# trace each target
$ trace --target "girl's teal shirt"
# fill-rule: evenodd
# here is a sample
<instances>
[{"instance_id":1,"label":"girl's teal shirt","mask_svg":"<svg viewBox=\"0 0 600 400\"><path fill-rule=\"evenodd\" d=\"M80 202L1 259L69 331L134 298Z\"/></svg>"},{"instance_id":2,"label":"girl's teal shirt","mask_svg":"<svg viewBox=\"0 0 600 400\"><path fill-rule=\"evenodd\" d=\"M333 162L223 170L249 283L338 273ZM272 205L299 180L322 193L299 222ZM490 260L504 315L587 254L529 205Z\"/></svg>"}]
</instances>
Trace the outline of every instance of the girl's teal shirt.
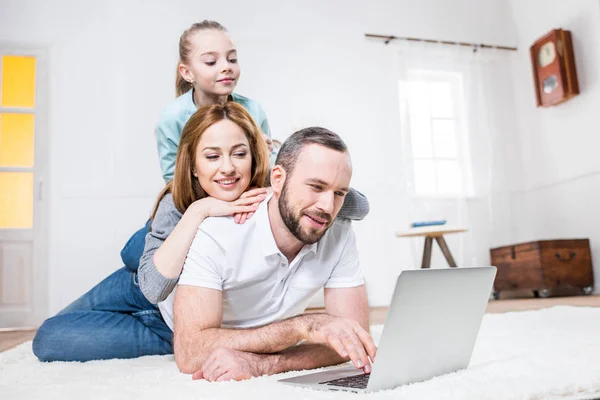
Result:
<instances>
[{"instance_id":1,"label":"girl's teal shirt","mask_svg":"<svg viewBox=\"0 0 600 400\"><path fill-rule=\"evenodd\" d=\"M173 177L175 166L175 160L182 130L189 119L197 110L193 100L193 89L177 98L166 107L156 128L156 136L159 159L162 172L165 183L168 183ZM265 134L271 136L270 129L265 112L257 101L248 98L232 92L232 100L245 108Z\"/></svg>"}]
</instances>

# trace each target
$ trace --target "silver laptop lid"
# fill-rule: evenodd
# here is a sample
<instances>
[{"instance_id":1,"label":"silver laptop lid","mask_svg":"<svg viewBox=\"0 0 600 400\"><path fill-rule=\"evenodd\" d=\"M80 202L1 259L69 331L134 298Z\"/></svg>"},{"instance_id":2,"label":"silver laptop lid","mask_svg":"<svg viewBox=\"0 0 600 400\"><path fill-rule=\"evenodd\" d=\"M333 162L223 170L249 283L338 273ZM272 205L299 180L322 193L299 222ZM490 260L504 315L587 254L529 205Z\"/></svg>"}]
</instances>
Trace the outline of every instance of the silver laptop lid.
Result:
<instances>
[{"instance_id":1,"label":"silver laptop lid","mask_svg":"<svg viewBox=\"0 0 600 400\"><path fill-rule=\"evenodd\" d=\"M408 383L426 380L439 375L463 369L468 366L490 294L496 271L496 267L463 267L459 268L403 271L398 278L370 379L368 384L367 391L387 389Z\"/></svg>"}]
</instances>

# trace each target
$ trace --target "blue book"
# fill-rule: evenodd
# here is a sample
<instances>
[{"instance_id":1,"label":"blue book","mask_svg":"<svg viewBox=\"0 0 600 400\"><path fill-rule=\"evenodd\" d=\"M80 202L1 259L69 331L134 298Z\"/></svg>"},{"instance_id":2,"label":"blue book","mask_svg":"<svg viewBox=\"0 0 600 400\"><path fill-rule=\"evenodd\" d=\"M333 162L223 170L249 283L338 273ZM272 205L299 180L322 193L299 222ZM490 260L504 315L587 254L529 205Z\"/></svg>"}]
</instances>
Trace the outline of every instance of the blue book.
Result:
<instances>
[{"instance_id":1,"label":"blue book","mask_svg":"<svg viewBox=\"0 0 600 400\"><path fill-rule=\"evenodd\" d=\"M413 222L411 225L411 227L415 228L419 227L434 226L442 225L446 224L446 220L436 220L434 221L427 221Z\"/></svg>"}]
</instances>

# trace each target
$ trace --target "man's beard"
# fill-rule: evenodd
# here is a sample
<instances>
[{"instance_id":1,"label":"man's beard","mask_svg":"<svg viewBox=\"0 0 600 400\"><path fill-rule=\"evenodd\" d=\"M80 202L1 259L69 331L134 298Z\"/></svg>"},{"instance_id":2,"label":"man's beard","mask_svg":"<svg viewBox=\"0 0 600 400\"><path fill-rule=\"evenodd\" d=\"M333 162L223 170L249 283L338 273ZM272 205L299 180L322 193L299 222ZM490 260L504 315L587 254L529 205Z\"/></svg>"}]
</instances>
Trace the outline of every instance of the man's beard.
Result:
<instances>
[{"instance_id":1,"label":"man's beard","mask_svg":"<svg viewBox=\"0 0 600 400\"><path fill-rule=\"evenodd\" d=\"M279 211L282 219L289 231L300 241L305 244L313 244L320 240L331 224L332 218L330 214L317 212L313 213L316 217L321 218L327 221L324 229L320 230L312 227L308 232L303 231L300 223L301 213L295 214L292 205L290 204L289 197L288 185L284 183L278 205Z\"/></svg>"}]
</instances>

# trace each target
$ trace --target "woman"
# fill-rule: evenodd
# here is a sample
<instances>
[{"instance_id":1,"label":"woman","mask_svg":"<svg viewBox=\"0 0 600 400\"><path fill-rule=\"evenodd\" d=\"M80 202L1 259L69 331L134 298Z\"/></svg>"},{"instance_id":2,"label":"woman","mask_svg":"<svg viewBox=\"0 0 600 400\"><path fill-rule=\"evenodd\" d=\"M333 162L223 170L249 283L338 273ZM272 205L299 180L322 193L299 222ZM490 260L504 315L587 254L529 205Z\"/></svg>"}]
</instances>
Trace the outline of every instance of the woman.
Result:
<instances>
[{"instance_id":1,"label":"woman","mask_svg":"<svg viewBox=\"0 0 600 400\"><path fill-rule=\"evenodd\" d=\"M165 183L169 183L173 178L176 156L183 128L191 117L200 107L232 101L242 105L255 120L263 132L263 137L270 140L270 128L264 111L258 102L233 92L239 79L241 71L238 62L236 48L225 27L216 21L205 20L193 24L181 34L179 42L179 60L177 66L175 86L177 97L166 106L155 129L160 166ZM122 261L130 271L136 272L144 249L145 239L150 229L150 220L139 230L128 240L121 253ZM248 214L237 213L235 222L244 222Z\"/></svg>"},{"instance_id":2,"label":"woman","mask_svg":"<svg viewBox=\"0 0 600 400\"><path fill-rule=\"evenodd\" d=\"M261 187L266 179L269 166L267 150L261 131L247 111L238 104L230 102L200 108L190 119L183 130L177 156L174 178L161 193L152 218L152 238L148 239L142 260L153 260L149 265L168 278L170 269L178 277L190 244L198 225L208 216L221 216L253 212L265 197L265 189L257 189L240 196L251 187ZM45 321L34 338L33 351L41 361L82 361L117 358L130 358L148 355L171 354L173 333L166 325L156 305L147 300L138 285L137 274L124 267L112 274L57 315Z\"/></svg>"}]
</instances>

